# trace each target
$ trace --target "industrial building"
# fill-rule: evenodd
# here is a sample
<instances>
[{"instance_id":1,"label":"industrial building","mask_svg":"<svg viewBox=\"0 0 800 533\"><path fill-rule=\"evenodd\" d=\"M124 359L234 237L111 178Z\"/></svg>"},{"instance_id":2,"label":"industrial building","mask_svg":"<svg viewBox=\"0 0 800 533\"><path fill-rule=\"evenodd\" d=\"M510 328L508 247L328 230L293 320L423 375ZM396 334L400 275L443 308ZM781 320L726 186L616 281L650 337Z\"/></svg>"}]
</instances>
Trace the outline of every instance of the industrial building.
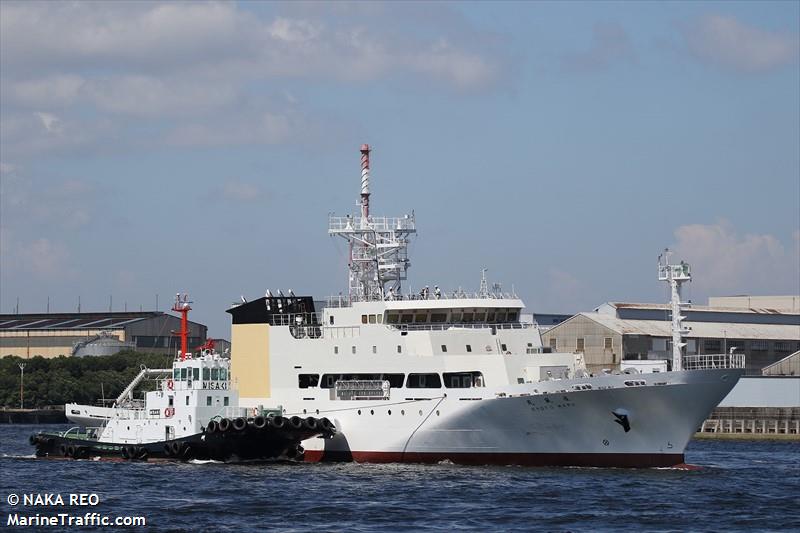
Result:
<instances>
[{"instance_id":1,"label":"industrial building","mask_svg":"<svg viewBox=\"0 0 800 533\"><path fill-rule=\"evenodd\" d=\"M154 353L175 353L179 346L179 339L172 333L180 330L180 318L163 312L106 312L102 313L6 314L0 314L0 357L11 355L27 358L37 356L50 357L80 355L99 355L112 353L127 348ZM189 320L189 346L193 348L207 342L207 326Z\"/></svg>"},{"instance_id":2,"label":"industrial building","mask_svg":"<svg viewBox=\"0 0 800 533\"><path fill-rule=\"evenodd\" d=\"M612 303L601 304L594 312L580 313L542 333L543 344L555 351L583 352L590 372L624 369L624 360L671 360L672 339L670 306L662 304ZM744 353L748 374L760 374L762 369L785 358L800 348L800 312L770 308L692 306L683 310L687 355L729 353L732 348L738 353Z\"/></svg>"}]
</instances>

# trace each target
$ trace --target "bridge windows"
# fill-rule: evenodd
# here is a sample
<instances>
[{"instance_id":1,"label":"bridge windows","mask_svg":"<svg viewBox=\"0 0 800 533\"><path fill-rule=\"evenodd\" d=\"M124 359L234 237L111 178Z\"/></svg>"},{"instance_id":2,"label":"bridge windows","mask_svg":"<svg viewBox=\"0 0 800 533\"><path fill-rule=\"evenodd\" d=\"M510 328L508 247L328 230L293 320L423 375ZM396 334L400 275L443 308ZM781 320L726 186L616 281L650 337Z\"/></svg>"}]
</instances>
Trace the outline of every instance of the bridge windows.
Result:
<instances>
[{"instance_id":1,"label":"bridge windows","mask_svg":"<svg viewBox=\"0 0 800 533\"><path fill-rule=\"evenodd\" d=\"M299 388L309 388L316 387L319 383L319 374L298 374L298 384Z\"/></svg>"},{"instance_id":2,"label":"bridge windows","mask_svg":"<svg viewBox=\"0 0 800 533\"><path fill-rule=\"evenodd\" d=\"M422 374L409 374L406 386L408 388L442 388L441 379L439 375L435 373L426 373Z\"/></svg>"},{"instance_id":3,"label":"bridge windows","mask_svg":"<svg viewBox=\"0 0 800 533\"><path fill-rule=\"evenodd\" d=\"M447 313L432 313L431 316L431 322L434 323L442 323L446 322L447 318Z\"/></svg>"}]
</instances>

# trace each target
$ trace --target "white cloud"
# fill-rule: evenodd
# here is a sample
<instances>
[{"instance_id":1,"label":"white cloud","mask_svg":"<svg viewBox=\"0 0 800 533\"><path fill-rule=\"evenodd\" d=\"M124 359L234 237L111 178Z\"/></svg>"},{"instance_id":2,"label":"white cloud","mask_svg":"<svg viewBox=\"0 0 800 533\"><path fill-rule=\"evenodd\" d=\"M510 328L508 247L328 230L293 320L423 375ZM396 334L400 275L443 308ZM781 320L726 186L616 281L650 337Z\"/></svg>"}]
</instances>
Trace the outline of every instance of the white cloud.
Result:
<instances>
[{"instance_id":1,"label":"white cloud","mask_svg":"<svg viewBox=\"0 0 800 533\"><path fill-rule=\"evenodd\" d=\"M232 180L227 180L222 187L222 194L224 198L237 202L258 200L262 195L260 188L255 184Z\"/></svg>"},{"instance_id":2,"label":"white cloud","mask_svg":"<svg viewBox=\"0 0 800 533\"><path fill-rule=\"evenodd\" d=\"M13 265L18 269L28 272L44 280L55 280L71 278L76 274L70 264L70 255L66 246L62 243L45 238L40 238L33 241L15 246L14 251Z\"/></svg>"},{"instance_id":3,"label":"white cloud","mask_svg":"<svg viewBox=\"0 0 800 533\"><path fill-rule=\"evenodd\" d=\"M785 245L775 236L754 234L739 235L728 221L722 221L713 225L693 224L679 227L675 232L676 242L672 248L677 252L676 256L692 264L693 277L692 286L704 295L745 294L797 294L800 290L800 231L795 232L792 243Z\"/></svg>"},{"instance_id":4,"label":"white cloud","mask_svg":"<svg viewBox=\"0 0 800 533\"><path fill-rule=\"evenodd\" d=\"M34 115L38 117L47 132L53 134L59 134L63 132L63 126L61 120L56 116L50 113L40 112L35 112Z\"/></svg>"},{"instance_id":5,"label":"white cloud","mask_svg":"<svg viewBox=\"0 0 800 533\"><path fill-rule=\"evenodd\" d=\"M5 157L20 159L45 152L73 150L102 143L123 148L133 145L169 143L186 146L213 146L244 143L280 143L304 137L302 128L320 129L306 109L302 121L275 99L287 89L280 84L297 79L353 84L388 78L402 80L435 80L444 89L471 90L489 87L499 79L503 64L467 25L430 24L420 7L417 19L395 20L397 13L381 8L290 9L287 5L271 11L289 11L295 16L258 14L244 6L226 2L148 2L70 3L2 2L0 22L0 66L2 70L2 145Z\"/></svg>"},{"instance_id":6,"label":"white cloud","mask_svg":"<svg viewBox=\"0 0 800 533\"><path fill-rule=\"evenodd\" d=\"M799 43L797 34L765 30L744 24L733 17L716 14L706 16L684 28L683 34L690 51L703 62L738 71L751 72L765 71L791 64L797 60Z\"/></svg>"}]
</instances>

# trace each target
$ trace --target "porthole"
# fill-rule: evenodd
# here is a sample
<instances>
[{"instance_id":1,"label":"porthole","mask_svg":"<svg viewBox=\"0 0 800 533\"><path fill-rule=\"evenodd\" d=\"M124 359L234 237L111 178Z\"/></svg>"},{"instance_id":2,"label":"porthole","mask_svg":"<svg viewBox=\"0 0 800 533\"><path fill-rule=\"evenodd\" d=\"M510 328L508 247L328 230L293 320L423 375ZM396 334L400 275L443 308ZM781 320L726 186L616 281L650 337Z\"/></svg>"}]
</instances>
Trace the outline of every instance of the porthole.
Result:
<instances>
[{"instance_id":1,"label":"porthole","mask_svg":"<svg viewBox=\"0 0 800 533\"><path fill-rule=\"evenodd\" d=\"M421 416L423 415L423 411L421 410L419 410L419 415Z\"/></svg>"},{"instance_id":2,"label":"porthole","mask_svg":"<svg viewBox=\"0 0 800 533\"><path fill-rule=\"evenodd\" d=\"M360 408L357 412L358 415L361 415L361 411Z\"/></svg>"},{"instance_id":3,"label":"porthole","mask_svg":"<svg viewBox=\"0 0 800 533\"><path fill-rule=\"evenodd\" d=\"M374 415L374 410L370 410L370 414L373 415Z\"/></svg>"},{"instance_id":4,"label":"porthole","mask_svg":"<svg viewBox=\"0 0 800 533\"><path fill-rule=\"evenodd\" d=\"M438 416L440 416L440 412L438 409L436 412L437 417Z\"/></svg>"},{"instance_id":5,"label":"porthole","mask_svg":"<svg viewBox=\"0 0 800 533\"><path fill-rule=\"evenodd\" d=\"M319 409L316 409L315 413L318 415L319 415Z\"/></svg>"},{"instance_id":6,"label":"porthole","mask_svg":"<svg viewBox=\"0 0 800 533\"><path fill-rule=\"evenodd\" d=\"M304 415L307 414L307 410L305 409L303 409L303 413Z\"/></svg>"},{"instance_id":7,"label":"porthole","mask_svg":"<svg viewBox=\"0 0 800 533\"><path fill-rule=\"evenodd\" d=\"M388 410L387 413L390 417L391 414L391 410Z\"/></svg>"},{"instance_id":8,"label":"porthole","mask_svg":"<svg viewBox=\"0 0 800 533\"><path fill-rule=\"evenodd\" d=\"M401 416L404 416L405 413L404 410L401 410Z\"/></svg>"}]
</instances>

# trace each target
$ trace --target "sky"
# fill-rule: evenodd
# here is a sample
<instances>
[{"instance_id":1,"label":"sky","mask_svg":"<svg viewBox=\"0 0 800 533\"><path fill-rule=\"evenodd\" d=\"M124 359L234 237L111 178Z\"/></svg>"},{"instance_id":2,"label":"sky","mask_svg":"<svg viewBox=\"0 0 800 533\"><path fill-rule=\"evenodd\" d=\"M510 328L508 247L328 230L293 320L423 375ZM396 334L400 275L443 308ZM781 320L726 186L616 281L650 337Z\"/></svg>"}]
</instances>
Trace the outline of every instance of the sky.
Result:
<instances>
[{"instance_id":1,"label":"sky","mask_svg":"<svg viewBox=\"0 0 800 533\"><path fill-rule=\"evenodd\" d=\"M372 213L395 216L415 211L418 229L406 288L477 289L484 266L489 279L519 293L531 312L586 312L607 301L666 302L667 288L657 280L656 259L665 246L692 265L694 278L685 296L700 305L712 294L800 294L800 2L496 2L286 3L0 2L0 313L31 312L56 311L91 311L156 309L165 310L176 292L188 292L194 302L190 318L208 325L211 337L230 338L229 304L280 289L319 298L347 290L346 245L327 235L327 214L355 212L360 180L360 144L372 145Z\"/></svg>"}]
</instances>

